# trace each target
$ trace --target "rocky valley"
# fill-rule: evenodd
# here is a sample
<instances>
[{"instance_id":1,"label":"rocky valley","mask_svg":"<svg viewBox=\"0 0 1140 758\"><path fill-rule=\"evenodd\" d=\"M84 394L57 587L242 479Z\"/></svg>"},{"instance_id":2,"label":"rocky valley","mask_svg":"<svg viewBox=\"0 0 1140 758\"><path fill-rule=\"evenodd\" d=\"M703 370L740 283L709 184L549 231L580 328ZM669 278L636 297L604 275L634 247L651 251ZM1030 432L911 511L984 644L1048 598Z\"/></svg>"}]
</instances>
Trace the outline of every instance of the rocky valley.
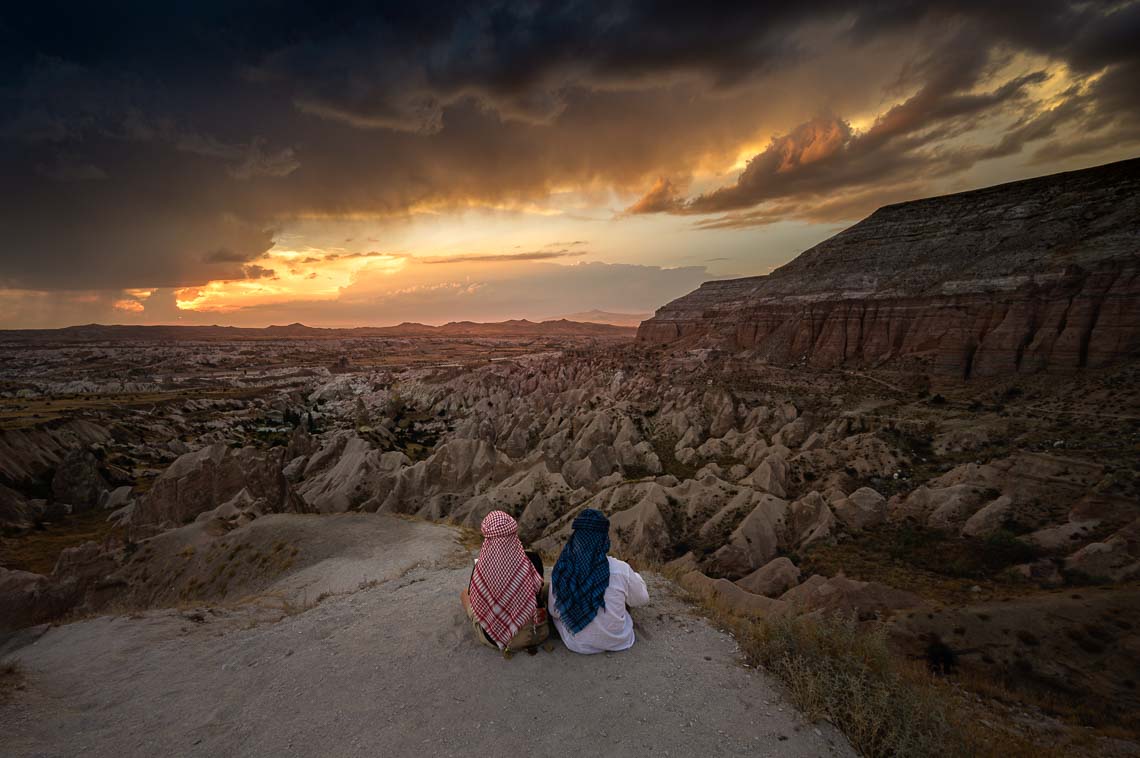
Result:
<instances>
[{"instance_id":1,"label":"rocky valley","mask_svg":"<svg viewBox=\"0 0 1140 758\"><path fill-rule=\"evenodd\" d=\"M639 331L566 327L399 335L358 333L116 333L112 330L2 335L0 398L0 630L18 638L34 625L156 608L235 607L356 548L305 541L290 518L411 518L474 528L491 509L517 517L524 542L555 556L577 512L591 506L609 515L614 552L673 578L694 597L742 617L765 620L838 614L887 630L894 653L938 674L963 697L992 711L993 729L1034 743L1134 755L1140 715L1140 299L1136 242L1140 237L1140 162L1129 163L885 208L766 277L711 283L658 311Z\"/></svg>"}]
</instances>

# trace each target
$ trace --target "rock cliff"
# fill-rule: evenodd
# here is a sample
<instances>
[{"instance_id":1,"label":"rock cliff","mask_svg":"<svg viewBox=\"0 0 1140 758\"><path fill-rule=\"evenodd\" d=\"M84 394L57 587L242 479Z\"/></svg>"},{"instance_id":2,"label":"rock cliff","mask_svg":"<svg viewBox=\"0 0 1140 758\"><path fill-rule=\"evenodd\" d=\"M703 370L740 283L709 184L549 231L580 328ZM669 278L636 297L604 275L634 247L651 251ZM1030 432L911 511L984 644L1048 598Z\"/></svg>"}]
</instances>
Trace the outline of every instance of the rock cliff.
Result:
<instances>
[{"instance_id":1,"label":"rock cliff","mask_svg":"<svg viewBox=\"0 0 1140 758\"><path fill-rule=\"evenodd\" d=\"M683 339L753 351L762 359L775 363L807 362L815 366L870 365L901 361L922 365L937 373L968 377L1047 370L1060 372L1105 365L1140 353L1140 158L1098 167L883 207L861 222L810 249L769 275L708 283L663 307L639 328L639 341L664 344Z\"/></svg>"}]
</instances>

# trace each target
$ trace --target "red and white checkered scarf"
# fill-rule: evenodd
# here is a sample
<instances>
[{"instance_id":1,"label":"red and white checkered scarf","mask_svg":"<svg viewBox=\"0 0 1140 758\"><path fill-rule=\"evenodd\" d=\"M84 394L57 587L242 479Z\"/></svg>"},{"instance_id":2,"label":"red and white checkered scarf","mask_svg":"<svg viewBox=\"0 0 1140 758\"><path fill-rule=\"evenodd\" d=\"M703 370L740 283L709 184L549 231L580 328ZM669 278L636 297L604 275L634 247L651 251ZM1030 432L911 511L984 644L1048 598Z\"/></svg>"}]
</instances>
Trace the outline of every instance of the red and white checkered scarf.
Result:
<instances>
[{"instance_id":1,"label":"red and white checkered scarf","mask_svg":"<svg viewBox=\"0 0 1140 758\"><path fill-rule=\"evenodd\" d=\"M472 577L469 592L471 608L488 635L502 646L506 646L522 625L534 621L536 610L536 593L542 586L543 580L525 553L517 534L517 522L503 511L492 511L482 520L481 529L484 539Z\"/></svg>"}]
</instances>

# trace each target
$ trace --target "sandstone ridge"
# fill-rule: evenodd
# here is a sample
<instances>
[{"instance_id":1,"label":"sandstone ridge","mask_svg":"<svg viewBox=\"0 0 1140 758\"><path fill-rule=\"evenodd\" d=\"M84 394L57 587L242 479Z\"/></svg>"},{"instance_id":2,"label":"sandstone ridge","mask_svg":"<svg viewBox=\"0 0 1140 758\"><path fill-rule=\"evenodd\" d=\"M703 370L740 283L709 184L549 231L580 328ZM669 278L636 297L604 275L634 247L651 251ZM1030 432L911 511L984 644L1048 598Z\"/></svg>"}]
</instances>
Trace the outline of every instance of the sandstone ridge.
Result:
<instances>
[{"instance_id":1,"label":"sandstone ridge","mask_svg":"<svg viewBox=\"0 0 1140 758\"><path fill-rule=\"evenodd\" d=\"M767 276L710 282L659 309L638 331L639 341L661 344L681 340L754 351L761 360L784 364L804 362L823 367L910 363L942 375L985 376L1043 371L1068 371L1114 363L1140 352L1140 158L1103 166L884 207L852 227L810 249Z\"/></svg>"}]
</instances>

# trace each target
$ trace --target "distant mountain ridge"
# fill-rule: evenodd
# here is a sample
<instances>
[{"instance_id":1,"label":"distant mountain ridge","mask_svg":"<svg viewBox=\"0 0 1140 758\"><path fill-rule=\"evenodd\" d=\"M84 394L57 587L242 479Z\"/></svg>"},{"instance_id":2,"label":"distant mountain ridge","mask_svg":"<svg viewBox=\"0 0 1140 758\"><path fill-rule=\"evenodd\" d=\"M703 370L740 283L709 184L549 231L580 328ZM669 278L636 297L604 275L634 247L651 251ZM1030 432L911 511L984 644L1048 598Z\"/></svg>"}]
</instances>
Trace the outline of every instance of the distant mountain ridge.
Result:
<instances>
[{"instance_id":1,"label":"distant mountain ridge","mask_svg":"<svg viewBox=\"0 0 1140 758\"><path fill-rule=\"evenodd\" d=\"M619 338L635 336L636 327L597 323L585 323L562 319L536 322L523 319L487 323L464 321L435 326L412 322L386 327L322 328L298 323L257 328L225 326L169 325L117 325L87 324L54 329L0 330L0 340L90 341L111 340L160 340L203 341L292 339L338 339L368 337L503 337L586 336Z\"/></svg>"},{"instance_id":2,"label":"distant mountain ridge","mask_svg":"<svg viewBox=\"0 0 1140 758\"><path fill-rule=\"evenodd\" d=\"M652 313L633 313L613 312L596 309L592 310L563 315L555 318L577 322L586 323L611 324L615 325L636 327L642 322L652 317Z\"/></svg>"}]
</instances>

